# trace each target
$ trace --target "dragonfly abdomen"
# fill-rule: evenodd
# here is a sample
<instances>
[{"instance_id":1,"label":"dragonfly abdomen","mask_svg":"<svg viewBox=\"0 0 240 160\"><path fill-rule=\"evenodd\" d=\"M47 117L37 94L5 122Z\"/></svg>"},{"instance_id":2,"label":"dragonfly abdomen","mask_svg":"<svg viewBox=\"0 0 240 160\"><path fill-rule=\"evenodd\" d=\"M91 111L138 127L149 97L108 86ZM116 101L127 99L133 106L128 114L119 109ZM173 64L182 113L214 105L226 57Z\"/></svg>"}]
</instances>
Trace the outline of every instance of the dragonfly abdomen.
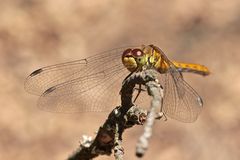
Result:
<instances>
[{"instance_id":1,"label":"dragonfly abdomen","mask_svg":"<svg viewBox=\"0 0 240 160\"><path fill-rule=\"evenodd\" d=\"M199 74L203 76L209 75L210 73L210 72L207 67L204 66L199 64L186 63L178 62L173 62L173 63L179 72L187 72Z\"/></svg>"}]
</instances>

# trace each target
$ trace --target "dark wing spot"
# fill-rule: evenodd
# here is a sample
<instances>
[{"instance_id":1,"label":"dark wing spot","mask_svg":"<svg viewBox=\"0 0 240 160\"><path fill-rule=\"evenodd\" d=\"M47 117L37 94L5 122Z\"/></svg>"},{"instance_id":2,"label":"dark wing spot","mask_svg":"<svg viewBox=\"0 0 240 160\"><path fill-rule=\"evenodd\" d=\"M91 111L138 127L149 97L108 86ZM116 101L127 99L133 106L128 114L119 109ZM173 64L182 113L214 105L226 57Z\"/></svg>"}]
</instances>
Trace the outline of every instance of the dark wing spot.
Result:
<instances>
[{"instance_id":1,"label":"dark wing spot","mask_svg":"<svg viewBox=\"0 0 240 160\"><path fill-rule=\"evenodd\" d=\"M48 94L52 92L57 88L53 86L53 87L48 88L43 94L44 95Z\"/></svg>"},{"instance_id":2,"label":"dark wing spot","mask_svg":"<svg viewBox=\"0 0 240 160\"><path fill-rule=\"evenodd\" d=\"M37 69L39 70L36 70L29 75L32 77L42 72L44 70L41 69Z\"/></svg>"},{"instance_id":3,"label":"dark wing spot","mask_svg":"<svg viewBox=\"0 0 240 160\"><path fill-rule=\"evenodd\" d=\"M84 59L86 64L88 64L88 60L86 59Z\"/></svg>"}]
</instances>

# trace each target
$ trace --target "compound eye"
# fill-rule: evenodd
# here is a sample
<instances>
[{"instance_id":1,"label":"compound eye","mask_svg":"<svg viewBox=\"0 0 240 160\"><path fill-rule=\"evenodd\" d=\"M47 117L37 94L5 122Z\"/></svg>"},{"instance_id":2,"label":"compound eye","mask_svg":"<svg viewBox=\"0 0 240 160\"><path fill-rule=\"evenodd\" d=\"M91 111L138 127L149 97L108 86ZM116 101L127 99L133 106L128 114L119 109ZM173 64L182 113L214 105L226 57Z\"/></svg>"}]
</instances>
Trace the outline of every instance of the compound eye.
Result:
<instances>
[{"instance_id":1,"label":"compound eye","mask_svg":"<svg viewBox=\"0 0 240 160\"><path fill-rule=\"evenodd\" d=\"M140 49L133 49L132 51L132 55L135 57L142 57L144 54L142 50Z\"/></svg>"},{"instance_id":2,"label":"compound eye","mask_svg":"<svg viewBox=\"0 0 240 160\"><path fill-rule=\"evenodd\" d=\"M132 49L128 48L130 49L127 49L123 52L122 57L131 56L132 55L131 51L132 53Z\"/></svg>"}]
</instances>

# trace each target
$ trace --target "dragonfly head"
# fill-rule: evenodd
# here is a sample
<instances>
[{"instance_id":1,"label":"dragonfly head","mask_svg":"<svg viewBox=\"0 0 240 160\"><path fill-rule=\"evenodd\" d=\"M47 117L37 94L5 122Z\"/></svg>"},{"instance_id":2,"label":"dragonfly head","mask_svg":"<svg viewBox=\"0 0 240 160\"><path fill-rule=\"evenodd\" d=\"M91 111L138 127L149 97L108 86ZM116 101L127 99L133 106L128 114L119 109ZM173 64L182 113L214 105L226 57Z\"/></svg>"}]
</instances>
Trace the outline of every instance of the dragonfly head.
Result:
<instances>
[{"instance_id":1,"label":"dragonfly head","mask_svg":"<svg viewBox=\"0 0 240 160\"><path fill-rule=\"evenodd\" d=\"M127 69L131 72L135 71L138 67L140 69L147 63L146 56L142 50L138 48L134 48L134 49L129 48L125 50L122 55L122 62Z\"/></svg>"}]
</instances>

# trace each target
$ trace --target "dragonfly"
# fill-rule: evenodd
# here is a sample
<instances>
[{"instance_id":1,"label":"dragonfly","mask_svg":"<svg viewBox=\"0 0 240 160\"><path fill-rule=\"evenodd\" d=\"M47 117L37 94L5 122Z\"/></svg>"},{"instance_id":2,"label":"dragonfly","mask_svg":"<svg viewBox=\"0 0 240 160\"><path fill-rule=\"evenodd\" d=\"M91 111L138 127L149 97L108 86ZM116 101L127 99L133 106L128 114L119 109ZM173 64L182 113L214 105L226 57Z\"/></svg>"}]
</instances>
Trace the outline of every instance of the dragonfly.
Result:
<instances>
[{"instance_id":1,"label":"dragonfly","mask_svg":"<svg viewBox=\"0 0 240 160\"><path fill-rule=\"evenodd\" d=\"M132 73L141 71L145 69L155 69L158 73L158 78L164 90L163 97L163 104L162 109L163 113L169 117L182 122L194 122L201 112L203 105L203 101L196 91L184 80L183 75L184 72L198 74L204 76L209 75L210 71L204 65L171 61L160 48L154 45L140 45L142 46L124 47L115 49L97 54L84 59L77 60L69 62L52 65L35 70L27 77L24 85L27 92L39 96L38 103L38 107L41 109L52 112L70 113L85 112L99 112L108 111L120 103L119 92L121 88L122 82L126 76ZM146 103L149 96L141 93L137 99L136 103Z\"/></svg>"}]
</instances>

